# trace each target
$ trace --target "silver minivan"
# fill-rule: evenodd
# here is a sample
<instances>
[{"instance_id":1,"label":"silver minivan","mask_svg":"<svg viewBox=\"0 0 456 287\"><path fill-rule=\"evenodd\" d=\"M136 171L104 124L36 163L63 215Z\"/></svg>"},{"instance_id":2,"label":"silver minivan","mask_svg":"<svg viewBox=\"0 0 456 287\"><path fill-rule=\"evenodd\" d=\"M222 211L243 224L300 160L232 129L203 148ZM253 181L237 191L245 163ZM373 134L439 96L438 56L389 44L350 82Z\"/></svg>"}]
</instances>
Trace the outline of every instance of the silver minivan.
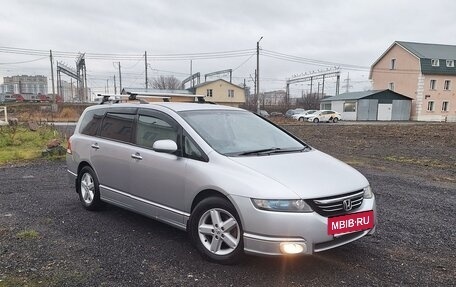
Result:
<instances>
[{"instance_id":1,"label":"silver minivan","mask_svg":"<svg viewBox=\"0 0 456 287\"><path fill-rule=\"evenodd\" d=\"M235 263L244 253L264 255L284 255L309 254L333 248L351 242L374 232L376 220L375 199L367 179L352 167L311 147L296 137L260 116L238 108L202 103L163 103L148 104L120 104L90 106L81 115L74 134L69 140L67 155L67 168L83 206L89 210L97 210L104 202L119 206L158 220L187 231L195 246L206 259L225 264Z\"/></svg>"}]
</instances>

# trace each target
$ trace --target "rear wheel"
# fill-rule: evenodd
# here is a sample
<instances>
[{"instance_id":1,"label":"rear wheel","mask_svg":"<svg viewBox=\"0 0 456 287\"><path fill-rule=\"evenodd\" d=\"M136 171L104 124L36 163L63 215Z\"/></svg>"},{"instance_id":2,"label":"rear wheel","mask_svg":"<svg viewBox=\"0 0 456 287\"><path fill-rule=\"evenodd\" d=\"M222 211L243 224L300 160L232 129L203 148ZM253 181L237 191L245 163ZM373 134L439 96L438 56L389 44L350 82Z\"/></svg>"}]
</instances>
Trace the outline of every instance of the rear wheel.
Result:
<instances>
[{"instance_id":1,"label":"rear wheel","mask_svg":"<svg viewBox=\"0 0 456 287\"><path fill-rule=\"evenodd\" d=\"M100 208L101 204L99 188L99 183L95 173L91 167L86 166L81 169L78 175L77 182L77 191L82 205L88 210L96 210Z\"/></svg>"},{"instance_id":2,"label":"rear wheel","mask_svg":"<svg viewBox=\"0 0 456 287\"><path fill-rule=\"evenodd\" d=\"M313 121L314 123L318 123L319 121L319 119L318 118L314 118Z\"/></svg>"},{"instance_id":3,"label":"rear wheel","mask_svg":"<svg viewBox=\"0 0 456 287\"><path fill-rule=\"evenodd\" d=\"M297 120L303 122L304 122L304 118L302 117L301 117Z\"/></svg>"},{"instance_id":4,"label":"rear wheel","mask_svg":"<svg viewBox=\"0 0 456 287\"><path fill-rule=\"evenodd\" d=\"M197 205L192 213L189 224L189 233L192 240L199 252L207 259L211 261L223 264L232 264L237 262L243 254L243 231L239 217L233 205L226 199L219 197L210 197L203 200Z\"/></svg>"}]
</instances>

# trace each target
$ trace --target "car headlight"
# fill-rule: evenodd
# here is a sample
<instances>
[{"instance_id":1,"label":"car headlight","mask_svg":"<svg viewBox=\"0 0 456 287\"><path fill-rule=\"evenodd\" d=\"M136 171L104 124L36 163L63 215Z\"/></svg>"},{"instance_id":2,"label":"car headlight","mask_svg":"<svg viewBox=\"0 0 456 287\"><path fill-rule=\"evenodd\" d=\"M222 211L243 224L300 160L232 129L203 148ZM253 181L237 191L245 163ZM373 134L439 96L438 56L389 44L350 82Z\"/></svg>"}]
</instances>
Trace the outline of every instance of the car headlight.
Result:
<instances>
[{"instance_id":1,"label":"car headlight","mask_svg":"<svg viewBox=\"0 0 456 287\"><path fill-rule=\"evenodd\" d=\"M255 207L262 210L274 211L285 212L314 212L311 208L304 200L300 199L291 200L263 199L251 199Z\"/></svg>"},{"instance_id":2,"label":"car headlight","mask_svg":"<svg viewBox=\"0 0 456 287\"><path fill-rule=\"evenodd\" d=\"M367 199L371 199L374 195L370 186L370 185L368 186L363 189L364 191L364 198Z\"/></svg>"}]
</instances>

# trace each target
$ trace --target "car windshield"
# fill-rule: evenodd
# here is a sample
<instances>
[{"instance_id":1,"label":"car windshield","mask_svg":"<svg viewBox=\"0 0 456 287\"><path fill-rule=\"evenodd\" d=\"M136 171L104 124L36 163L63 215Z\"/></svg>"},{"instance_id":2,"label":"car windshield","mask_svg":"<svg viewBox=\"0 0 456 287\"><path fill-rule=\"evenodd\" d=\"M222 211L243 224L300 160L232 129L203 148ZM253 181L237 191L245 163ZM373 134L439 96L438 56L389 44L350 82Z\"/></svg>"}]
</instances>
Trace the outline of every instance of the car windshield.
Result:
<instances>
[{"instance_id":1,"label":"car windshield","mask_svg":"<svg viewBox=\"0 0 456 287\"><path fill-rule=\"evenodd\" d=\"M293 115L295 112L295 110L291 109L289 110L287 110L286 113L288 115Z\"/></svg>"},{"instance_id":2,"label":"car windshield","mask_svg":"<svg viewBox=\"0 0 456 287\"><path fill-rule=\"evenodd\" d=\"M206 142L215 150L222 155L232 156L262 154L267 154L283 152L299 152L308 148L308 146L300 142L267 121L247 111L211 110L205 110L201 111L185 111L179 113Z\"/></svg>"}]
</instances>

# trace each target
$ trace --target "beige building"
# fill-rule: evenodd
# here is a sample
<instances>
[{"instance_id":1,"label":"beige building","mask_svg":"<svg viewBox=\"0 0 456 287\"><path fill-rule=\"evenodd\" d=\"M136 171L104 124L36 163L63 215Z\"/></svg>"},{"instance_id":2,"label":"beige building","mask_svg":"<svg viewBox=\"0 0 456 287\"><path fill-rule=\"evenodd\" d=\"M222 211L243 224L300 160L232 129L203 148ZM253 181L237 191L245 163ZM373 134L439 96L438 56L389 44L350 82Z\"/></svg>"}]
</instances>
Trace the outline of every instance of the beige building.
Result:
<instances>
[{"instance_id":1,"label":"beige building","mask_svg":"<svg viewBox=\"0 0 456 287\"><path fill-rule=\"evenodd\" d=\"M222 79L217 79L219 80L210 81L199 84L194 87L189 89L196 95L205 95L205 100L219 104L236 107L238 107L246 101L245 92L244 88L237 85L231 83Z\"/></svg>"},{"instance_id":2,"label":"beige building","mask_svg":"<svg viewBox=\"0 0 456 287\"><path fill-rule=\"evenodd\" d=\"M450 45L431 44L396 41L389 47L371 67L370 78L372 81L374 90L390 89L396 92L412 98L411 116L411 120L424 121L447 121L456 122L456 79L456 69L455 65L456 57L456 46Z\"/></svg>"}]
</instances>

